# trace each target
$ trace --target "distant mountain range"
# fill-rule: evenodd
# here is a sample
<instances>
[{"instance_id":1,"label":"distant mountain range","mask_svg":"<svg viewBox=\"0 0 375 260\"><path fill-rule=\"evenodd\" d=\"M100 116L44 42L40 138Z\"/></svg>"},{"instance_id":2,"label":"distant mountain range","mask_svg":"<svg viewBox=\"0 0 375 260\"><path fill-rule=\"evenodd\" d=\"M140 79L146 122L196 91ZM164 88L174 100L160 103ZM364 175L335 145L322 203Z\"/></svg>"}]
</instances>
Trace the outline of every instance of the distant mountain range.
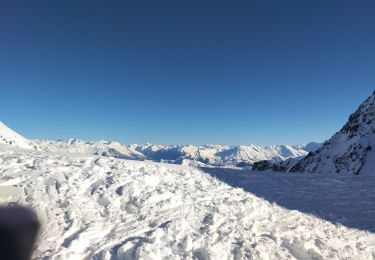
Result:
<instances>
[{"instance_id":1,"label":"distant mountain range","mask_svg":"<svg viewBox=\"0 0 375 260\"><path fill-rule=\"evenodd\" d=\"M300 158L315 150L321 146L317 143L310 143L306 145L289 146L287 145L273 145L264 147L252 145L242 146L210 145L203 145L199 146L189 145L163 145L145 144L141 145L137 144L125 145L118 142L110 142L104 141L90 142L74 139L66 141L56 141L42 140L32 141L35 146L40 150L51 152L59 152L81 154L87 154L137 160L149 160L153 161L196 166L218 166L245 167L250 166L255 162L261 160L271 160L274 162L280 162L289 158Z\"/></svg>"},{"instance_id":2,"label":"distant mountain range","mask_svg":"<svg viewBox=\"0 0 375 260\"><path fill-rule=\"evenodd\" d=\"M301 158L309 153L319 148L322 145L318 143L310 143L306 145L299 145L293 146L285 145L257 146L253 145L239 146L215 145L203 145L199 146L189 145L173 145L135 144L127 145L116 142L101 141L93 142L88 142L76 139L71 139L67 141L37 140L28 140L15 132L2 123L0 123L0 143L12 145L20 148L33 149L46 152L78 154L81 155L95 155L118 158L136 160L148 160L152 161L197 166L238 167L251 167L254 162L265 160L269 160L273 162L280 162L290 158Z\"/></svg>"},{"instance_id":3,"label":"distant mountain range","mask_svg":"<svg viewBox=\"0 0 375 260\"><path fill-rule=\"evenodd\" d=\"M350 116L347 123L343 126L341 130L334 135L317 150L311 152L301 160L294 160L290 159L280 163L276 163L272 161L261 161L254 164L253 170L258 171L264 171L268 170L272 171L322 173L336 173L365 174L375 174L375 93L361 104L357 111Z\"/></svg>"}]
</instances>

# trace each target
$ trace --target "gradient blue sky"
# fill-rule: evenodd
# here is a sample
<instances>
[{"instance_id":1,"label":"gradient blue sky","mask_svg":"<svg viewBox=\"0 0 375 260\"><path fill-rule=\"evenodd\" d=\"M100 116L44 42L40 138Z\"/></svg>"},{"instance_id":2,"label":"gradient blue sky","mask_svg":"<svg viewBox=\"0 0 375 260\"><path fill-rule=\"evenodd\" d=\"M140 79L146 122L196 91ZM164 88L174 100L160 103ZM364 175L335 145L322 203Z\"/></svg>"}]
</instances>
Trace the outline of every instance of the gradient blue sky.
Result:
<instances>
[{"instance_id":1,"label":"gradient blue sky","mask_svg":"<svg viewBox=\"0 0 375 260\"><path fill-rule=\"evenodd\" d=\"M375 1L371 0L257 1L85 1L20 1L0 1L0 120L30 138L64 139L74 137L90 140L117 140L127 143L185 143L199 144L210 143L233 144L293 144L326 140L344 124L348 117L375 88Z\"/></svg>"}]
</instances>

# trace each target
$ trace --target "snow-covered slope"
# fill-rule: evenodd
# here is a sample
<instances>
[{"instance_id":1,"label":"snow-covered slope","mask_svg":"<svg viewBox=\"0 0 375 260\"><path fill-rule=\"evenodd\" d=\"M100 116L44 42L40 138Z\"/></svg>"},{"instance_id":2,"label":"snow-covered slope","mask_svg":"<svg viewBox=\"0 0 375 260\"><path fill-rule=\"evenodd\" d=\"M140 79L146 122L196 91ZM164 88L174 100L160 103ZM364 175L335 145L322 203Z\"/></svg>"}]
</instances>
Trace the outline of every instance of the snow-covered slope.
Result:
<instances>
[{"instance_id":1,"label":"snow-covered slope","mask_svg":"<svg viewBox=\"0 0 375 260\"><path fill-rule=\"evenodd\" d=\"M6 144L11 145L15 147L26 149L32 149L36 148L30 143L30 141L20 135L8 127L3 123L0 120L0 144Z\"/></svg>"},{"instance_id":2,"label":"snow-covered slope","mask_svg":"<svg viewBox=\"0 0 375 260\"><path fill-rule=\"evenodd\" d=\"M279 162L290 158L294 158L304 156L315 147L320 145L313 143L306 145L291 146L283 145L276 145L264 147L252 145L244 146L206 145L201 146L185 145L173 145L175 146L149 144L141 145L134 144L130 145L124 145L117 142L107 142L103 141L97 142L85 142L80 140L72 139L68 141L56 141L34 140L34 144L44 151L55 152L65 152L86 155L102 155L110 157L140 160L150 160L158 162L166 162L178 164L186 164L198 166L248 166L257 161L264 160L270 160L274 162Z\"/></svg>"},{"instance_id":3,"label":"snow-covered slope","mask_svg":"<svg viewBox=\"0 0 375 260\"><path fill-rule=\"evenodd\" d=\"M136 150L136 146L132 145L124 145L118 142L109 142L105 141L91 142L87 142L77 139L70 139L67 141L61 141L39 140L33 140L32 142L37 146L40 151L59 153L65 153L81 155L96 155L126 159L142 160L146 159L144 155Z\"/></svg>"},{"instance_id":4,"label":"snow-covered slope","mask_svg":"<svg viewBox=\"0 0 375 260\"><path fill-rule=\"evenodd\" d=\"M34 256L34 259L215 259L373 259L375 254L375 234L341 226L301 212L280 207L241 189L234 188L196 169L184 166L146 162L131 161L97 156L82 156L15 149L0 145L0 203L18 202L35 209L42 223L42 229ZM275 190L280 197L280 193L270 181L264 184L267 190ZM267 182L264 174L257 176ZM335 189L331 190L330 197L335 196ZM303 190L304 185L298 185L299 189ZM293 189L285 192L293 193Z\"/></svg>"},{"instance_id":5,"label":"snow-covered slope","mask_svg":"<svg viewBox=\"0 0 375 260\"><path fill-rule=\"evenodd\" d=\"M358 109L356 112L351 115L345 126L330 139L316 152L312 152L291 169L292 172L307 172L330 173L372 174L375 174L375 91Z\"/></svg>"}]
</instances>

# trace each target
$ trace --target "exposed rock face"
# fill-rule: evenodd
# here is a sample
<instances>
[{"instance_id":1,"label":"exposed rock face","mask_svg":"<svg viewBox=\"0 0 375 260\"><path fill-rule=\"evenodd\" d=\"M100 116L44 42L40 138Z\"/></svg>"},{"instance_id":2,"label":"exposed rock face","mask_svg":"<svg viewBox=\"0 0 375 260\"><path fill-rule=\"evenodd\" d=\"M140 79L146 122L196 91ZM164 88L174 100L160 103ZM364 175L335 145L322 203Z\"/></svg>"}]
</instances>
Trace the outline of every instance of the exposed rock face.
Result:
<instances>
[{"instance_id":1,"label":"exposed rock face","mask_svg":"<svg viewBox=\"0 0 375 260\"><path fill-rule=\"evenodd\" d=\"M311 152L303 159L290 169L291 172L333 173L368 174L375 174L375 92L350 116L348 121L340 131L336 133L333 137L324 143L322 147L315 152Z\"/></svg>"},{"instance_id":2,"label":"exposed rock face","mask_svg":"<svg viewBox=\"0 0 375 260\"><path fill-rule=\"evenodd\" d=\"M255 171L267 171L280 172L284 172L288 169L286 169L283 167L282 167L281 163L274 163L268 160L262 160L264 161L255 162L253 165L252 170Z\"/></svg>"},{"instance_id":3,"label":"exposed rock face","mask_svg":"<svg viewBox=\"0 0 375 260\"><path fill-rule=\"evenodd\" d=\"M275 163L269 160L259 161L254 163L252 169L254 171L263 171L282 172L287 172L298 163L301 158L291 158L284 161L277 163Z\"/></svg>"}]
</instances>

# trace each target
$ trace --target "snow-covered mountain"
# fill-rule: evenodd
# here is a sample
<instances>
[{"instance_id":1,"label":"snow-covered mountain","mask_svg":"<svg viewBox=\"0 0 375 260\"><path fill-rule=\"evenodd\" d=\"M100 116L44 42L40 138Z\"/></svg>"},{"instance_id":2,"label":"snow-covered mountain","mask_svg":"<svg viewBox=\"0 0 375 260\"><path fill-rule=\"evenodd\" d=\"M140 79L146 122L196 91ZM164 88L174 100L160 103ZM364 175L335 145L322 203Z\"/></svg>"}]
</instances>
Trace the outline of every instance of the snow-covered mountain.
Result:
<instances>
[{"instance_id":1,"label":"snow-covered mountain","mask_svg":"<svg viewBox=\"0 0 375 260\"><path fill-rule=\"evenodd\" d=\"M113 157L123 159L145 160L146 158L144 155L136 150L136 146L132 145L124 145L118 142L99 141L95 142L87 142L77 139L69 139L68 141L64 141L42 140L32 140L32 142L38 149L40 151L59 153L66 153L82 155L97 155L109 157Z\"/></svg>"},{"instance_id":2,"label":"snow-covered mountain","mask_svg":"<svg viewBox=\"0 0 375 260\"><path fill-rule=\"evenodd\" d=\"M41 150L49 152L59 152L92 155L98 155L126 159L145 160L197 166L235 166L242 167L252 165L254 162L262 160L270 160L274 162L279 162L291 158L298 158L307 155L309 151L320 144L313 143L306 145L289 146L287 145L274 145L265 147L252 145L244 146L208 145L197 146L191 145L160 145L148 144L140 145L136 144L126 145L116 142L108 142L104 141L92 142L87 142L75 139L67 141L56 141L36 140L32 142Z\"/></svg>"},{"instance_id":3,"label":"snow-covered mountain","mask_svg":"<svg viewBox=\"0 0 375 260\"><path fill-rule=\"evenodd\" d=\"M165 145L145 144L141 145L137 144L126 145L118 142L99 141L95 142L88 142L77 139L71 139L67 141L37 140L28 140L15 132L0 122L0 143L7 144L20 148L31 149L35 149L46 152L65 153L80 155L97 155L122 159L141 160L148 160L158 162L197 166L216 166L245 167L250 166L255 162L265 160L269 160L275 163L283 161L290 158L300 158L321 146L317 143L310 143L306 145L298 145L294 146L284 145L273 145L264 147L252 145L240 146L212 145L203 145L199 146L189 145Z\"/></svg>"},{"instance_id":4,"label":"snow-covered mountain","mask_svg":"<svg viewBox=\"0 0 375 260\"><path fill-rule=\"evenodd\" d=\"M375 91L366 101L361 104L357 111L350 116L348 121L340 131L327 141L323 145L320 149L311 152L301 160L297 161L293 160L289 160L281 163L265 162L265 161L254 164L253 170L258 171L270 170L275 171L305 172L316 173L339 173L362 174L375 174Z\"/></svg>"},{"instance_id":5,"label":"snow-covered mountain","mask_svg":"<svg viewBox=\"0 0 375 260\"><path fill-rule=\"evenodd\" d=\"M290 171L295 172L326 172L330 173L375 174L375 91L366 101L361 104L357 111L350 116L348 121L340 131L335 134L332 138L325 142L321 148L315 152L311 153L293 167Z\"/></svg>"},{"instance_id":6,"label":"snow-covered mountain","mask_svg":"<svg viewBox=\"0 0 375 260\"><path fill-rule=\"evenodd\" d=\"M0 121L0 144L7 144L16 147L26 149L35 149L31 142L5 125L5 124Z\"/></svg>"}]
</instances>

